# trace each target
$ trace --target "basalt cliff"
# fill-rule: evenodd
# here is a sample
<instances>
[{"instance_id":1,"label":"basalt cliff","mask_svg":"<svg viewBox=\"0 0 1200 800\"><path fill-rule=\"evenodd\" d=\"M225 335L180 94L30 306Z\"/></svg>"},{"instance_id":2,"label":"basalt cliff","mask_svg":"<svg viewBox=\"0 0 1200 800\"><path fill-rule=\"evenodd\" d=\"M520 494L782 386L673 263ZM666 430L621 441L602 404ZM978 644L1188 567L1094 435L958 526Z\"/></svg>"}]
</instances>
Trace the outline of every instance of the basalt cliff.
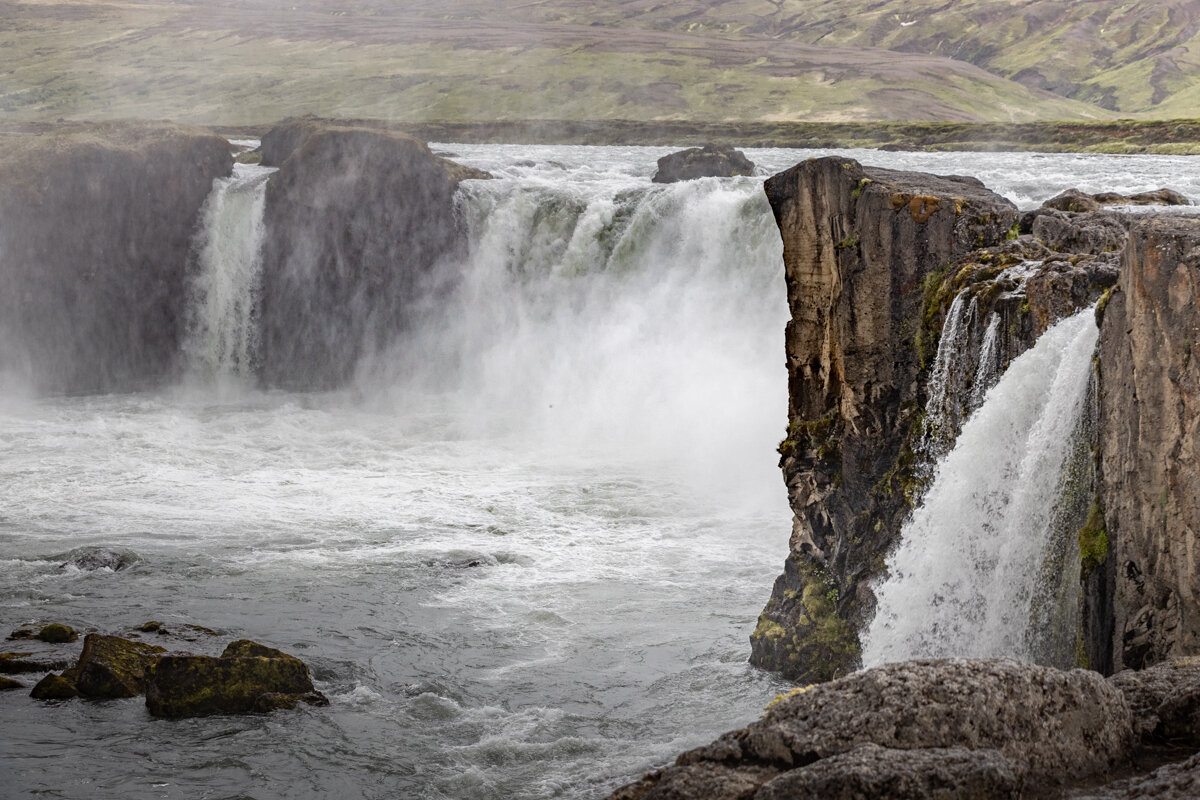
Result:
<instances>
[{"instance_id":1,"label":"basalt cliff","mask_svg":"<svg viewBox=\"0 0 1200 800\"><path fill-rule=\"evenodd\" d=\"M196 233L201 211L217 179L229 176L234 165L229 141L208 131L167 123L119 122L63 125L41 132L7 135L0 159L0 218L5 222L0 240L0 376L40 392L77 393L124 391L158 385L181 369L180 351L188 331L187 310L197 267ZM279 168L268 184L265 240L254 314L260 332L252 358L255 376L265 385L304 389L336 388L351 375L363 354L388 344L425 300L439 292L438 263L464 246L452 199L459 181L487 175L434 156L424 143L400 133L305 118L282 123L263 137L262 162Z\"/></svg>"}]
</instances>

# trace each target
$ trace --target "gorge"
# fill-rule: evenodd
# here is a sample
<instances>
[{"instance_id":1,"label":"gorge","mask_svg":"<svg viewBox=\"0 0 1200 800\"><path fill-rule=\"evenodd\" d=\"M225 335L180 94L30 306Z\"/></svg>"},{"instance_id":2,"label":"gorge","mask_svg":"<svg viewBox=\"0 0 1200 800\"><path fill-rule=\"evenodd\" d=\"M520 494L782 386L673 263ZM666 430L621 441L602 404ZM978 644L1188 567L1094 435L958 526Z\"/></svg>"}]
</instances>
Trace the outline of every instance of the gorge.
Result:
<instances>
[{"instance_id":1,"label":"gorge","mask_svg":"<svg viewBox=\"0 0 1200 800\"><path fill-rule=\"evenodd\" d=\"M1057 574L1076 577L1078 623L1045 663L1146 667L1195 652L1194 545L1172 533L1191 528L1193 479L1191 219L1162 212L1143 221L1115 214L1020 213L1068 186L1130 193L1166 184L1200 197L1176 159L750 151L764 176L650 185L659 149L425 145L387 130L298 120L263 135L263 168L233 167L227 142L204 131L167 126L89 128L9 150L0 187L0 361L6 497L0 528L7 549L0 607L11 626L45 619L121 631L161 618L270 642L305 658L331 707L183 725L147 721L121 702L44 707L13 691L0 696L18 726L6 765L19 791L78 796L257 792L265 796L598 797L754 716L790 683L746 664L746 642L784 549L788 524L773 450L778 444L795 514L791 556L754 634L754 661L805 683L844 675L856 665L880 577L911 506L938 485L928 463L971 435L962 419L1029 356L1074 364L1071 436L1092 416L1094 444L1062 453L1088 473L1058 517L1073 536L1101 514L1108 551L1060 555ZM1135 716L1144 722L1163 705L1114 683L1046 669L1035 681L1089 701L1103 761L1128 754ZM1017 749L1000 743L955 757L1007 792L1030 776L1086 775L1096 765L1069 752L1028 772ZM1032 673L1001 665L944 679L1019 689ZM52 786L36 765L47 753L75 759L82 779ZM919 673L894 669L845 679L922 687ZM1093 386L1087 320L1100 317L1100 382ZM101 550L129 551L111 567L78 567ZM929 375L942 375L937 425L930 423ZM847 683L784 704L831 703ZM708 771L733 762L710 752L690 762ZM788 371L780 368L779 334L787 326ZM1166 726L1187 724L1186 695ZM983 176L943 180L909 170ZM814 763L842 756L835 742ZM855 752L877 767L887 754Z\"/></svg>"}]
</instances>

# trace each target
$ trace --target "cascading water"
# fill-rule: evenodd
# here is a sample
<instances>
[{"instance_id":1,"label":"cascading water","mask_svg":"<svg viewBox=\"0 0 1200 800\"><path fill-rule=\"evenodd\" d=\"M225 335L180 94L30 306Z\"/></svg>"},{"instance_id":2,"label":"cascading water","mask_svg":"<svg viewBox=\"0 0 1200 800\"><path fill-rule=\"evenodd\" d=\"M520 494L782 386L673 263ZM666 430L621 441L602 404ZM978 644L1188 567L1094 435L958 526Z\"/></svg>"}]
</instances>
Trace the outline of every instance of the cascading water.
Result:
<instances>
[{"instance_id":1,"label":"cascading water","mask_svg":"<svg viewBox=\"0 0 1200 800\"><path fill-rule=\"evenodd\" d=\"M188 367L194 376L207 380L246 379L252 376L252 361L257 334L255 316L264 231L263 219L267 181L274 168L236 164L231 178L217 179L201 213L201 221L195 243L196 260L187 337L184 346Z\"/></svg>"},{"instance_id":2,"label":"cascading water","mask_svg":"<svg viewBox=\"0 0 1200 800\"><path fill-rule=\"evenodd\" d=\"M902 533L901 545L888 561L888 576L877 590L877 613L864 638L863 663L867 666L917 657L970 656L1007 656L1033 661L1038 655L1030 634L1031 621L1047 592L1057 593L1058 587L1041 585L1047 580L1041 568L1055 544L1054 510L1063 487L1063 473L1088 393L1092 353L1099 334L1090 308L1049 328L1032 348L1014 360L975 414L967 420L954 448L938 463L932 486Z\"/></svg>"}]
</instances>

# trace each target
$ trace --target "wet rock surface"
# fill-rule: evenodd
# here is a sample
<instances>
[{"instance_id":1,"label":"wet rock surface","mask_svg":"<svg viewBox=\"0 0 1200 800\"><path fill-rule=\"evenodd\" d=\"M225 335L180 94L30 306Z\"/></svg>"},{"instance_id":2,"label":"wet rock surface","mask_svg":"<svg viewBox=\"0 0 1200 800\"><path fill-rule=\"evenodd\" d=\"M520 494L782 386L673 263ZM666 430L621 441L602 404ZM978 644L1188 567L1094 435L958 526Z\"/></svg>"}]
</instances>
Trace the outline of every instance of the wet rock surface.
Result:
<instances>
[{"instance_id":1,"label":"wet rock surface","mask_svg":"<svg viewBox=\"0 0 1200 800\"><path fill-rule=\"evenodd\" d=\"M63 123L47 133L6 136L0 156L0 213L5 232L0 278L6 288L0 295L0 371L12 371L43 391L76 393L130 390L161 381L173 369L183 334L188 261L196 218L215 178L229 174L233 163L227 141L211 132L165 122Z\"/></svg>"},{"instance_id":2,"label":"wet rock surface","mask_svg":"<svg viewBox=\"0 0 1200 800\"><path fill-rule=\"evenodd\" d=\"M1167 206L1190 205L1191 201L1177 191L1166 188L1127 195L1111 192L1092 194L1086 194L1075 188L1071 188L1045 201L1042 208L1071 212L1089 212L1098 210L1105 206L1114 205L1158 205Z\"/></svg>"},{"instance_id":3,"label":"wet rock surface","mask_svg":"<svg viewBox=\"0 0 1200 800\"><path fill-rule=\"evenodd\" d=\"M147 707L151 715L174 718L219 714L234 714L295 708L300 702L322 706L328 702L313 686L307 666L298 658L247 640L239 640L229 645L219 658L192 655L166 656L158 659L150 671L146 689Z\"/></svg>"},{"instance_id":4,"label":"wet rock surface","mask_svg":"<svg viewBox=\"0 0 1200 800\"><path fill-rule=\"evenodd\" d=\"M455 217L453 196L460 181L489 175L435 156L423 142L387 129L302 118L281 124L262 137L263 164L280 168L268 183L262 272L260 374L267 385L299 389L338 387L352 374L361 356L384 346L412 325L421 303L441 295L451 277L438 270L439 263L464 247L463 234Z\"/></svg>"},{"instance_id":5,"label":"wet rock surface","mask_svg":"<svg viewBox=\"0 0 1200 800\"><path fill-rule=\"evenodd\" d=\"M742 152L728 145L708 145L690 148L658 158L656 172L651 181L657 183L670 183L707 177L753 176L755 166Z\"/></svg>"},{"instance_id":6,"label":"wet rock surface","mask_svg":"<svg viewBox=\"0 0 1200 800\"><path fill-rule=\"evenodd\" d=\"M638 800L733 797L761 800L791 798L913 798L1013 798L1108 772L1127 761L1137 746L1132 714L1121 691L1094 672L1065 671L1004 660L947 659L904 662L873 669L810 688L773 704L763 719L680 756L674 765L649 775L612 795L621 800Z\"/></svg>"},{"instance_id":7,"label":"wet rock surface","mask_svg":"<svg viewBox=\"0 0 1200 800\"><path fill-rule=\"evenodd\" d=\"M1105 539L1109 555L1104 570L1113 609L1112 649L1115 669L1147 667L1173 658L1200 653L1200 492L1200 296L1200 220L1191 217L1137 219L1132 223L1119 283L1104 306L1101 329L1100 457Z\"/></svg>"},{"instance_id":8,"label":"wet rock surface","mask_svg":"<svg viewBox=\"0 0 1200 800\"><path fill-rule=\"evenodd\" d=\"M866 168L844 157L809 160L769 179L764 186L782 235L791 320L786 330L786 355L789 374L789 428L779 453L794 516L789 556L752 638L752 663L801 682L830 679L851 669L858 659L858 630L874 611L870 587L909 507L902 472L913 456L905 445L918 419L923 364L922 323L928 277L977 248L1003 244L1018 219L1016 208L972 178L939 176Z\"/></svg>"}]
</instances>

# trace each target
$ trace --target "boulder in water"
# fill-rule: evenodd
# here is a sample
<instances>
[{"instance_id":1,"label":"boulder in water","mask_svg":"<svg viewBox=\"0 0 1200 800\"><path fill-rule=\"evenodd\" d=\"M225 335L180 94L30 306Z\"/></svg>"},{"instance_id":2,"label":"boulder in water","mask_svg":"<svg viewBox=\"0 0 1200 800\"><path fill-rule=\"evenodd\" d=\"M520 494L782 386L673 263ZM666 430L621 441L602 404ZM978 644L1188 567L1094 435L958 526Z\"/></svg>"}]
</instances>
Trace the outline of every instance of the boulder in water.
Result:
<instances>
[{"instance_id":1,"label":"boulder in water","mask_svg":"<svg viewBox=\"0 0 1200 800\"><path fill-rule=\"evenodd\" d=\"M172 718L271 711L296 707L298 703L327 704L326 698L313 687L307 666L298 658L248 640L239 640L230 644L219 658L204 656L163 656L150 671L146 687L147 708L153 716Z\"/></svg>"},{"instance_id":2,"label":"boulder in water","mask_svg":"<svg viewBox=\"0 0 1200 800\"><path fill-rule=\"evenodd\" d=\"M108 569L115 572L127 568L141 560L132 550L119 550L102 547L87 547L73 550L66 554L66 560L60 564L60 568L73 568L83 571L93 571L101 569Z\"/></svg>"},{"instance_id":3,"label":"boulder in water","mask_svg":"<svg viewBox=\"0 0 1200 800\"><path fill-rule=\"evenodd\" d=\"M708 145L690 148L659 158L657 162L657 170L651 181L657 183L670 183L707 177L719 177L750 176L754 174L755 165L740 151L728 145Z\"/></svg>"},{"instance_id":4,"label":"boulder in water","mask_svg":"<svg viewBox=\"0 0 1200 800\"><path fill-rule=\"evenodd\" d=\"M1127 195L1111 192L1106 192L1088 195L1073 187L1047 200L1042 204L1042 208L1079 213L1096 211L1107 205L1158 205L1169 206L1190 205L1191 201L1177 191L1166 188Z\"/></svg>"},{"instance_id":5,"label":"boulder in water","mask_svg":"<svg viewBox=\"0 0 1200 800\"><path fill-rule=\"evenodd\" d=\"M97 699L104 699L136 696L144 690L146 670L165 649L123 639L119 637L96 634L88 634L84 642L83 650L76 665L64 671L60 677L74 686L80 696Z\"/></svg>"},{"instance_id":6,"label":"boulder in water","mask_svg":"<svg viewBox=\"0 0 1200 800\"><path fill-rule=\"evenodd\" d=\"M36 684L31 691L31 698L39 700L61 700L70 699L80 695L74 683L69 679L61 675L49 674Z\"/></svg>"},{"instance_id":7,"label":"boulder in water","mask_svg":"<svg viewBox=\"0 0 1200 800\"><path fill-rule=\"evenodd\" d=\"M57 653L47 652L38 653L25 651L10 652L0 653L0 673L9 674L34 673L43 673L69 667L71 663L71 658Z\"/></svg>"},{"instance_id":8,"label":"boulder in water","mask_svg":"<svg viewBox=\"0 0 1200 800\"><path fill-rule=\"evenodd\" d=\"M78 639L78 634L69 626L59 623L52 623L43 627L38 633L36 638L44 642L57 644L73 642Z\"/></svg>"},{"instance_id":9,"label":"boulder in water","mask_svg":"<svg viewBox=\"0 0 1200 800\"><path fill-rule=\"evenodd\" d=\"M0 691L6 691L24 688L24 684L17 680L5 677L0 677Z\"/></svg>"}]
</instances>

